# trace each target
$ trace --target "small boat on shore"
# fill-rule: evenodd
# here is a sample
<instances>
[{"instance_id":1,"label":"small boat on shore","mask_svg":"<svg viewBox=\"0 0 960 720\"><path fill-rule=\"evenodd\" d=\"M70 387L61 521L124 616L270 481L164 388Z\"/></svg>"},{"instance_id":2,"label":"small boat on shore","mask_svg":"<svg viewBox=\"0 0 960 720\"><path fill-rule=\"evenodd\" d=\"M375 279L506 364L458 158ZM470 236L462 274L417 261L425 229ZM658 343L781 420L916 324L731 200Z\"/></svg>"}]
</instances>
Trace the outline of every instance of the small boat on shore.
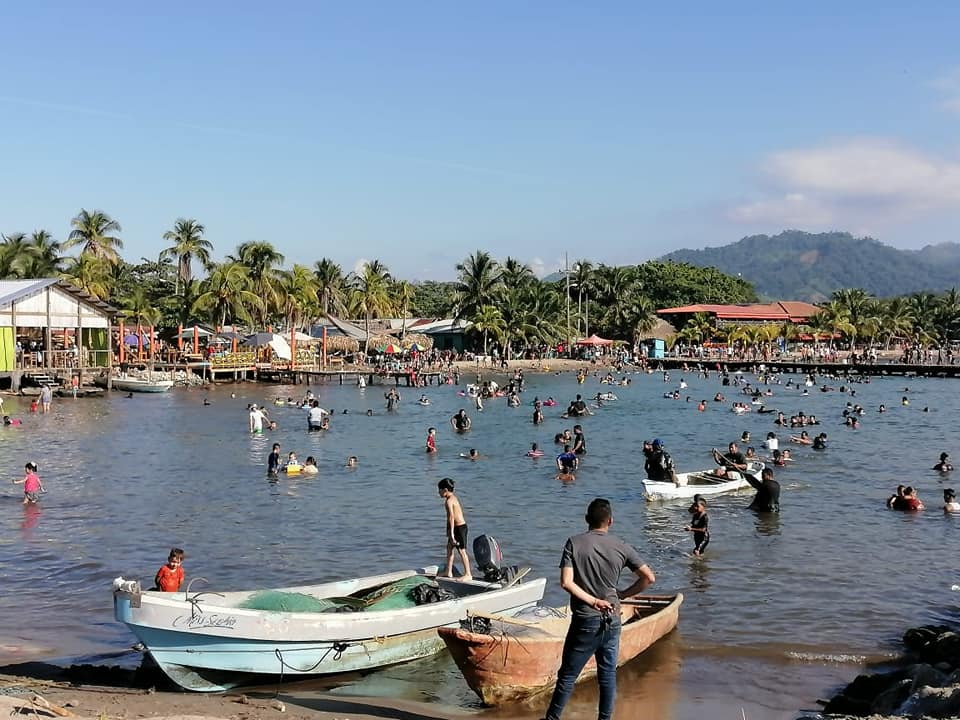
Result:
<instances>
[{"instance_id":1,"label":"small boat on shore","mask_svg":"<svg viewBox=\"0 0 960 720\"><path fill-rule=\"evenodd\" d=\"M174 386L174 381L170 380L155 380L139 378L126 377L128 378L114 378L112 382L113 388L119 391L126 392L155 393L161 393L167 391Z\"/></svg>"},{"instance_id":2,"label":"small boat on shore","mask_svg":"<svg viewBox=\"0 0 960 720\"><path fill-rule=\"evenodd\" d=\"M112 377L112 389L125 392L160 393L168 391L174 384L174 380L163 380L130 376L125 376L121 377ZM103 388L107 388L108 384L108 379L106 375L102 374L93 378L94 385Z\"/></svg>"},{"instance_id":3,"label":"small boat on shore","mask_svg":"<svg viewBox=\"0 0 960 720\"><path fill-rule=\"evenodd\" d=\"M368 670L432 655L444 648L436 628L457 623L469 613L514 613L542 600L546 579L520 582L523 572L508 582L466 581L437 577L435 567L311 585L235 592L190 591L171 593L141 589L138 580L114 580L114 616L129 628L168 677L184 689L195 691L223 691L262 676L285 678Z\"/></svg>"},{"instance_id":4,"label":"small boat on shore","mask_svg":"<svg viewBox=\"0 0 960 720\"><path fill-rule=\"evenodd\" d=\"M732 492L750 487L750 483L742 473L729 472L723 476L716 476L711 470L677 473L677 483L644 479L642 482L646 498L651 501L693 498L697 494L705 496ZM749 461L747 473L758 480L765 466L763 462Z\"/></svg>"},{"instance_id":5,"label":"small boat on shore","mask_svg":"<svg viewBox=\"0 0 960 720\"><path fill-rule=\"evenodd\" d=\"M468 684L484 703L491 706L523 701L552 689L560 666L564 641L570 620L567 608L534 607L509 616L472 616L455 628L444 627L437 630ZM618 667L632 660L676 627L683 594L672 595L642 595L622 601L621 610L622 626L617 663ZM592 657L577 681L596 675L595 662Z\"/></svg>"}]
</instances>

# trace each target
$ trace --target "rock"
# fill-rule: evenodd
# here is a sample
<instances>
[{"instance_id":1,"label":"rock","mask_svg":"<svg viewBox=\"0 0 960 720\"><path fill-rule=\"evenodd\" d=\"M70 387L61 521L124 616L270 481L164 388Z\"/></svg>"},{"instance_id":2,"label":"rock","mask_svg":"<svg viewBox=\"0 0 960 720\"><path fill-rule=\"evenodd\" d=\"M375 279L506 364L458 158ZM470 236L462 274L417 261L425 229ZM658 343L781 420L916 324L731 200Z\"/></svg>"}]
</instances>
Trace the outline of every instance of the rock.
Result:
<instances>
[{"instance_id":1,"label":"rock","mask_svg":"<svg viewBox=\"0 0 960 720\"><path fill-rule=\"evenodd\" d=\"M906 668L906 672L909 678L913 680L910 690L911 693L916 691L925 686L937 687L941 687L947 684L948 675L932 666L925 664L916 664Z\"/></svg>"},{"instance_id":2,"label":"rock","mask_svg":"<svg viewBox=\"0 0 960 720\"><path fill-rule=\"evenodd\" d=\"M960 707L960 686L953 686L949 687L924 687L911 695L898 709L899 714L914 717L923 717L944 718L955 717L955 713Z\"/></svg>"},{"instance_id":3,"label":"rock","mask_svg":"<svg viewBox=\"0 0 960 720\"><path fill-rule=\"evenodd\" d=\"M904 645L911 651L924 655L930 645L935 642L940 635L951 630L947 626L937 625L926 625L921 627L911 628L904 633L903 640Z\"/></svg>"},{"instance_id":4,"label":"rock","mask_svg":"<svg viewBox=\"0 0 960 720\"><path fill-rule=\"evenodd\" d=\"M278 700L272 700L270 703L270 707L282 713L285 712L286 708L284 703Z\"/></svg>"},{"instance_id":5,"label":"rock","mask_svg":"<svg viewBox=\"0 0 960 720\"><path fill-rule=\"evenodd\" d=\"M829 701L823 708L823 714L846 714L864 716L869 714L874 700L905 679L912 681L908 676L906 670L897 670L891 672L859 675L838 694ZM904 697L910 694L906 691Z\"/></svg>"},{"instance_id":6,"label":"rock","mask_svg":"<svg viewBox=\"0 0 960 720\"><path fill-rule=\"evenodd\" d=\"M951 631L940 633L932 644L931 642L932 647L928 646L935 660L951 663L955 667L960 666L960 635Z\"/></svg>"},{"instance_id":7,"label":"rock","mask_svg":"<svg viewBox=\"0 0 960 720\"><path fill-rule=\"evenodd\" d=\"M911 696L912 688L914 682L911 678L907 677L890 686L873 700L869 708L870 712L883 715L893 713Z\"/></svg>"}]
</instances>

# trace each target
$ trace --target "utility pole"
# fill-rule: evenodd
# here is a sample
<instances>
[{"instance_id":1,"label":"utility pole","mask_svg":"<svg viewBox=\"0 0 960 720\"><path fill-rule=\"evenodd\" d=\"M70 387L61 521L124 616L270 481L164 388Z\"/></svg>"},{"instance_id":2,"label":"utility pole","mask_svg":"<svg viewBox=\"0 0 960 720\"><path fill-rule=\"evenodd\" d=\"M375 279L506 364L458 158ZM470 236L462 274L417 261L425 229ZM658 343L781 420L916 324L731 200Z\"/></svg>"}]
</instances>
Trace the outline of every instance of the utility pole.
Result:
<instances>
[{"instance_id":1,"label":"utility pole","mask_svg":"<svg viewBox=\"0 0 960 720\"><path fill-rule=\"evenodd\" d=\"M570 353L570 345L571 341L570 332L570 283L569 272L568 253L565 253L565 266L566 288L566 346L568 354Z\"/></svg>"},{"instance_id":2,"label":"utility pole","mask_svg":"<svg viewBox=\"0 0 960 720\"><path fill-rule=\"evenodd\" d=\"M589 295L585 293L585 326L584 337L590 337L589 328Z\"/></svg>"}]
</instances>

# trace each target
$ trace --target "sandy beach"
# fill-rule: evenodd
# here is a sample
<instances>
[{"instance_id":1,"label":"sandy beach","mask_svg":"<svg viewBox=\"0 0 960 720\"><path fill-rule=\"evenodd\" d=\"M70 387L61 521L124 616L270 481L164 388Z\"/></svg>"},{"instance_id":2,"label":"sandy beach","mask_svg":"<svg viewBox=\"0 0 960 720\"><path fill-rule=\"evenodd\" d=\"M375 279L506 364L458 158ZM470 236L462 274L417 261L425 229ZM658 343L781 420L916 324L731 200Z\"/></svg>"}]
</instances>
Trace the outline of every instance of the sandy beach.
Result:
<instances>
[{"instance_id":1,"label":"sandy beach","mask_svg":"<svg viewBox=\"0 0 960 720\"><path fill-rule=\"evenodd\" d=\"M202 694L100 685L74 684L67 681L15 675L0 674L0 716L23 715L43 717L75 717L102 720L146 718L166 718L183 720L193 718L242 720L252 718L284 717L310 720L371 720L388 718L392 720L461 720L472 715L454 708L444 708L438 705L380 698L348 697L321 694L294 702L282 695L279 699L272 693L261 692L217 694Z\"/></svg>"}]
</instances>

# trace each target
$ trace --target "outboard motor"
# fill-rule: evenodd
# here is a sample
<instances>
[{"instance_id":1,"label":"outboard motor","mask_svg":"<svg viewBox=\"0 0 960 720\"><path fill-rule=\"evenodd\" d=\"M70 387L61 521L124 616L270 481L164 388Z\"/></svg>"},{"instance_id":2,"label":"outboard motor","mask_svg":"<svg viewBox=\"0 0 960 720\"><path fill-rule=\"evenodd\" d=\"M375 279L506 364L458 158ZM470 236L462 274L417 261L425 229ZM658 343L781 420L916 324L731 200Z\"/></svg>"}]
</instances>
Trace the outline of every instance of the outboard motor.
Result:
<instances>
[{"instance_id":1,"label":"outboard motor","mask_svg":"<svg viewBox=\"0 0 960 720\"><path fill-rule=\"evenodd\" d=\"M494 537L484 534L475 538L473 542L474 559L486 582L497 582L505 584L513 580L519 573L519 566L502 566L502 552L498 542Z\"/></svg>"}]
</instances>

